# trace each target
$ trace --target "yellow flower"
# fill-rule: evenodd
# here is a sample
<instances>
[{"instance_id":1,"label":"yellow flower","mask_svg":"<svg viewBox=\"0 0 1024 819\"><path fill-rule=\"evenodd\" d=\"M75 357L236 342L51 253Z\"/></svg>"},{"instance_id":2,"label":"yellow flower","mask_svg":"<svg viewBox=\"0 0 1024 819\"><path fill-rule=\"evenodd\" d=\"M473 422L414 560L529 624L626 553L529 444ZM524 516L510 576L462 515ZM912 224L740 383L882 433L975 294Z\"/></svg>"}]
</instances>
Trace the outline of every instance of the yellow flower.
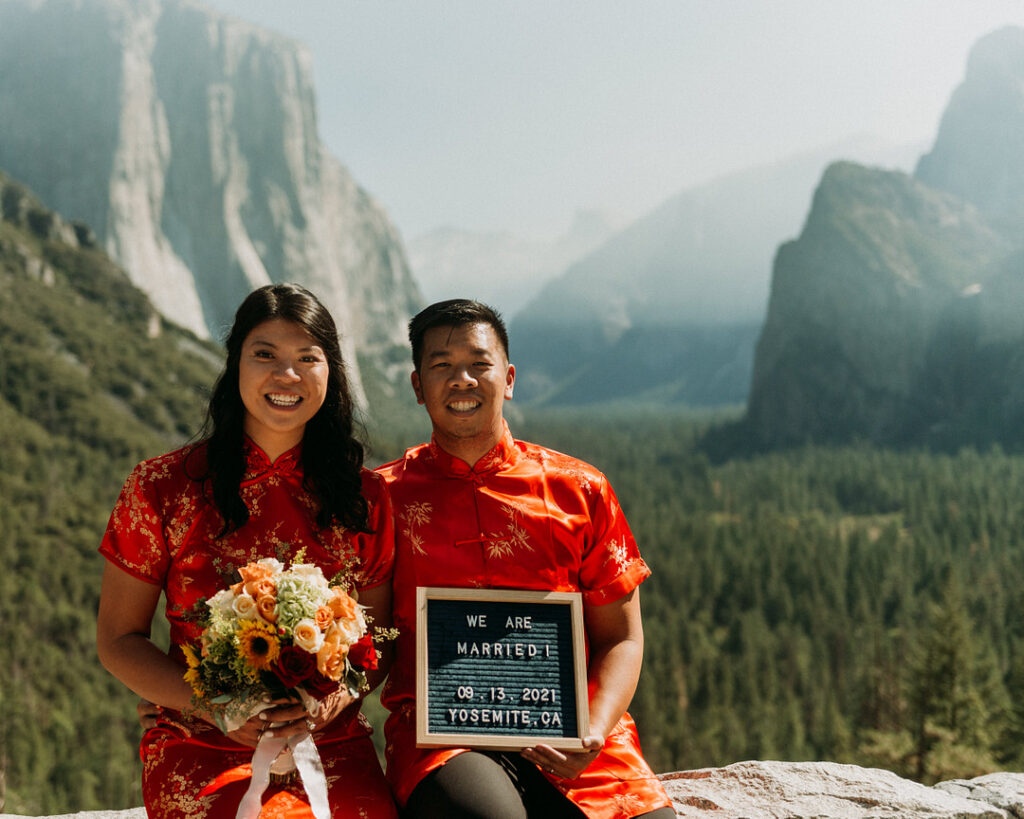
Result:
<instances>
[{"instance_id":1,"label":"yellow flower","mask_svg":"<svg viewBox=\"0 0 1024 819\"><path fill-rule=\"evenodd\" d=\"M201 686L201 679L199 670L200 660L195 651L190 645L183 645L182 650L188 666L188 669L183 676L185 680L190 686L195 696L200 698L204 695Z\"/></svg>"},{"instance_id":2,"label":"yellow flower","mask_svg":"<svg viewBox=\"0 0 1024 819\"><path fill-rule=\"evenodd\" d=\"M267 671L279 656L280 644L274 629L270 624L255 620L242 620L240 624L238 635L239 652L252 667Z\"/></svg>"}]
</instances>

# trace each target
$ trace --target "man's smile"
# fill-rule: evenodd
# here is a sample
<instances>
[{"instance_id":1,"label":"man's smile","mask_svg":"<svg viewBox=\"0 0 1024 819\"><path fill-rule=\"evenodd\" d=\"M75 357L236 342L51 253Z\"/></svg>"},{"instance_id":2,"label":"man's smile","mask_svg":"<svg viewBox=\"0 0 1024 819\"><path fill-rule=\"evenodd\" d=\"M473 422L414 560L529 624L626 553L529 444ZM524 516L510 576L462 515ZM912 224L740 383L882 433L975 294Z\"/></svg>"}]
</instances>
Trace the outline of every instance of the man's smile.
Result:
<instances>
[{"instance_id":1,"label":"man's smile","mask_svg":"<svg viewBox=\"0 0 1024 819\"><path fill-rule=\"evenodd\" d=\"M474 399L459 399L448 403L448 408L457 412L468 412L474 410L481 405L481 401Z\"/></svg>"}]
</instances>

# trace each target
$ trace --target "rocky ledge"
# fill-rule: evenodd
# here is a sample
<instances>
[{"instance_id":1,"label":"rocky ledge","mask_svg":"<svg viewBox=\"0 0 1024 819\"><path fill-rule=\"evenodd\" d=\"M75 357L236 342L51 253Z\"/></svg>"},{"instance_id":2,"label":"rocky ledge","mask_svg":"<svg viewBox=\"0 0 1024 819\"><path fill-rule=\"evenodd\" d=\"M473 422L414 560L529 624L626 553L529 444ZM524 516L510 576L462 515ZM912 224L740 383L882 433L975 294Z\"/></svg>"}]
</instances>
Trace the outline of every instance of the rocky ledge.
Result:
<instances>
[{"instance_id":1,"label":"rocky ledge","mask_svg":"<svg viewBox=\"0 0 1024 819\"><path fill-rule=\"evenodd\" d=\"M1024 819L1024 773L995 773L969 780L952 780L929 787L901 778L889 771L827 762L791 762L751 761L718 768L671 773L661 776L679 816L695 819L880 819L917 817L937 819ZM51 819L145 819L145 810L139 807L131 810L87 812L60 815ZM0 814L0 819L17 819L15 814Z\"/></svg>"}]
</instances>

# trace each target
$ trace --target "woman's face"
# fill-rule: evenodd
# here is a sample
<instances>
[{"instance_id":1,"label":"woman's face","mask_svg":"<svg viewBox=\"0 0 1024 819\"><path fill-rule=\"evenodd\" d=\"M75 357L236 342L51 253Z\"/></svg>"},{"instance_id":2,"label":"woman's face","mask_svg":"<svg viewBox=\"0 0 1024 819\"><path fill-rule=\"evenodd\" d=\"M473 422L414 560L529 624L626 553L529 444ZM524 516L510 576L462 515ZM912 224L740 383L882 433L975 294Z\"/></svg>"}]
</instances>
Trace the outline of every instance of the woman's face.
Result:
<instances>
[{"instance_id":1,"label":"woman's face","mask_svg":"<svg viewBox=\"0 0 1024 819\"><path fill-rule=\"evenodd\" d=\"M302 441L306 423L315 415L325 401L329 372L329 366L323 350L302 326L286 319L274 318L257 325L243 341L239 369L239 392L246 410L244 430L272 460Z\"/></svg>"}]
</instances>

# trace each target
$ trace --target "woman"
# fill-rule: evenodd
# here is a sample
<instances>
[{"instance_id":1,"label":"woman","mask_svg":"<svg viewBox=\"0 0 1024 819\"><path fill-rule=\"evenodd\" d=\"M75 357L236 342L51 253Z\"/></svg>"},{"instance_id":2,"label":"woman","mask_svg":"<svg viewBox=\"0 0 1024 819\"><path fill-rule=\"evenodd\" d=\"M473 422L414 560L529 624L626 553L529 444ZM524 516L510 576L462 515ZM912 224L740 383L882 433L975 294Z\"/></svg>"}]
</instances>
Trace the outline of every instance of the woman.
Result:
<instances>
[{"instance_id":1,"label":"woman","mask_svg":"<svg viewBox=\"0 0 1024 819\"><path fill-rule=\"evenodd\" d=\"M114 509L100 551L106 558L97 630L99 656L105 667L141 697L161 706L157 724L142 736L143 794L149 817L234 817L249 783L252 752L264 732L283 738L311 730L325 768L332 817L394 817L396 813L357 701L342 690L328 697L316 717L308 715L300 703L283 701L226 735L215 727L213 716L192 706L181 644L197 645L201 627L188 616L198 602L230 584L237 569L259 558L274 557L287 564L299 550L327 576L350 569L359 598L379 626L390 624L390 580L395 549L390 499L380 477L362 468L363 448L353 436L352 406L334 322L322 304L301 286L284 284L263 287L250 294L239 308L227 342L227 364L213 391L202 441L135 467ZM313 816L300 780L275 777L264 795L263 819L297 819ZM166 614L171 625L171 651L167 655L149 640L150 624L162 590L167 596Z\"/></svg>"}]
</instances>

